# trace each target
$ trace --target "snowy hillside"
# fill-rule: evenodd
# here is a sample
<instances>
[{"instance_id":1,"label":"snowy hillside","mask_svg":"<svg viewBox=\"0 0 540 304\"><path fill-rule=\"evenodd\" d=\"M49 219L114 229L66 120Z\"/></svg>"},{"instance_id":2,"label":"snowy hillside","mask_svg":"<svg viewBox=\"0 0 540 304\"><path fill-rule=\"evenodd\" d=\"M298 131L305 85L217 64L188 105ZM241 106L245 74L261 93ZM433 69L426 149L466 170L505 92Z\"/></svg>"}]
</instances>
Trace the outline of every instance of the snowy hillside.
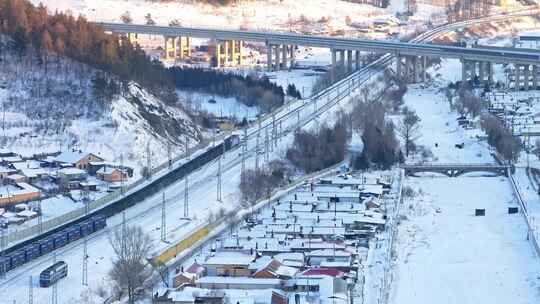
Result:
<instances>
[{"instance_id":1,"label":"snowy hillside","mask_svg":"<svg viewBox=\"0 0 540 304\"><path fill-rule=\"evenodd\" d=\"M202 138L200 130L182 108L166 104L136 84L131 82L119 94L115 94L110 101L96 97L92 85L92 79L96 71L76 63L62 60L58 64L50 58L47 69L8 57L0 62L0 100L2 107L0 131L0 146L6 150L25 156L44 153L50 153L75 149L94 153L111 162L119 163L123 161L125 165L133 167L136 176L140 174L140 168L146 165L147 146L151 153L152 168L167 160L169 144L172 157L183 153L185 137L189 136L191 145L197 144Z\"/></svg>"}]
</instances>

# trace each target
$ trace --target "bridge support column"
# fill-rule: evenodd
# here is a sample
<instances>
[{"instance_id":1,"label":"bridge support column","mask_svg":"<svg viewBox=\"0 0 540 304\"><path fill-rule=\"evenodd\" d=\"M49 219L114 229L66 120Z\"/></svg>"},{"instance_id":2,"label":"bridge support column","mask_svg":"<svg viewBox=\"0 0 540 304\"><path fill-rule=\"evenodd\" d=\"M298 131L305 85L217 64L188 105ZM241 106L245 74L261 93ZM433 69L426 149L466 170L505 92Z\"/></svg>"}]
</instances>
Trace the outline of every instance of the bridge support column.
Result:
<instances>
[{"instance_id":1,"label":"bridge support column","mask_svg":"<svg viewBox=\"0 0 540 304\"><path fill-rule=\"evenodd\" d=\"M127 36L128 41L133 45L133 46L138 45L139 41L138 40L138 33L128 33Z\"/></svg>"},{"instance_id":2,"label":"bridge support column","mask_svg":"<svg viewBox=\"0 0 540 304\"><path fill-rule=\"evenodd\" d=\"M331 82L334 83L336 79L337 57L337 50L333 49L331 49L331 53L332 61L330 70L331 76L330 74L331 80Z\"/></svg>"},{"instance_id":3,"label":"bridge support column","mask_svg":"<svg viewBox=\"0 0 540 304\"><path fill-rule=\"evenodd\" d=\"M522 73L522 65L520 64L515 64L514 87L515 90L518 91L521 89Z\"/></svg>"},{"instance_id":4,"label":"bridge support column","mask_svg":"<svg viewBox=\"0 0 540 304\"><path fill-rule=\"evenodd\" d=\"M275 71L279 70L281 65L280 62L280 55L281 57L280 51L280 47L279 45L275 45L274 47L275 57L275 62L274 69Z\"/></svg>"},{"instance_id":5,"label":"bridge support column","mask_svg":"<svg viewBox=\"0 0 540 304\"><path fill-rule=\"evenodd\" d=\"M398 52L395 56L396 64L396 75L399 79L403 78L402 71L402 57L401 57Z\"/></svg>"},{"instance_id":6,"label":"bridge support column","mask_svg":"<svg viewBox=\"0 0 540 304\"><path fill-rule=\"evenodd\" d=\"M237 64L241 66L242 64L243 66L243 41L239 40L241 41L237 41Z\"/></svg>"},{"instance_id":7,"label":"bridge support column","mask_svg":"<svg viewBox=\"0 0 540 304\"><path fill-rule=\"evenodd\" d=\"M288 47L287 45L283 45L281 46L282 50L282 69L288 69L288 58L287 60Z\"/></svg>"},{"instance_id":8,"label":"bridge support column","mask_svg":"<svg viewBox=\"0 0 540 304\"><path fill-rule=\"evenodd\" d=\"M289 46L290 54L290 69L293 69L295 65L296 59L296 47L295 45L291 45Z\"/></svg>"},{"instance_id":9,"label":"bridge support column","mask_svg":"<svg viewBox=\"0 0 540 304\"><path fill-rule=\"evenodd\" d=\"M533 89L536 90L539 88L538 77L538 67L537 65L533 65L532 68L532 81Z\"/></svg>"},{"instance_id":10,"label":"bridge support column","mask_svg":"<svg viewBox=\"0 0 540 304\"><path fill-rule=\"evenodd\" d=\"M218 68L222 67L221 66L221 45L219 41L216 41L215 46L215 55L214 53L215 59L215 66Z\"/></svg>"},{"instance_id":11,"label":"bridge support column","mask_svg":"<svg viewBox=\"0 0 540 304\"><path fill-rule=\"evenodd\" d=\"M190 57L191 55L190 42L190 38L188 37L181 37L181 36L176 39L176 41L175 45L177 57L180 59L184 59L186 57Z\"/></svg>"},{"instance_id":12,"label":"bridge support column","mask_svg":"<svg viewBox=\"0 0 540 304\"><path fill-rule=\"evenodd\" d=\"M524 90L528 91L529 89L530 71L530 65L526 64L528 65L523 65L524 69L523 73L524 83Z\"/></svg>"},{"instance_id":13,"label":"bridge support column","mask_svg":"<svg viewBox=\"0 0 540 304\"><path fill-rule=\"evenodd\" d=\"M357 50L355 52L355 70L359 70L360 68L360 52L361 51Z\"/></svg>"},{"instance_id":14,"label":"bridge support column","mask_svg":"<svg viewBox=\"0 0 540 304\"><path fill-rule=\"evenodd\" d=\"M347 73L351 73L352 71L352 58L353 60L352 55L353 57L352 53L352 50L347 50Z\"/></svg>"},{"instance_id":15,"label":"bridge support column","mask_svg":"<svg viewBox=\"0 0 540 304\"><path fill-rule=\"evenodd\" d=\"M165 59L167 60L176 58L176 38L174 37L169 37L167 36L163 39L165 39L164 44Z\"/></svg>"},{"instance_id":16,"label":"bridge support column","mask_svg":"<svg viewBox=\"0 0 540 304\"><path fill-rule=\"evenodd\" d=\"M485 85L485 81L486 63L484 62L479 62L479 81L481 85Z\"/></svg>"},{"instance_id":17,"label":"bridge support column","mask_svg":"<svg viewBox=\"0 0 540 304\"><path fill-rule=\"evenodd\" d=\"M340 68L343 68L345 64L345 50L339 50L339 55L340 53L339 59L340 57L339 61L339 64Z\"/></svg>"},{"instance_id":18,"label":"bridge support column","mask_svg":"<svg viewBox=\"0 0 540 304\"><path fill-rule=\"evenodd\" d=\"M491 62L487 62L488 81L488 83L490 86L494 84L494 78L493 63Z\"/></svg>"},{"instance_id":19,"label":"bridge support column","mask_svg":"<svg viewBox=\"0 0 540 304\"><path fill-rule=\"evenodd\" d=\"M267 52L267 71L269 71L269 72L273 70L273 65L272 52L273 46L267 42L266 44Z\"/></svg>"},{"instance_id":20,"label":"bridge support column","mask_svg":"<svg viewBox=\"0 0 540 304\"><path fill-rule=\"evenodd\" d=\"M422 56L421 59L421 76L422 82L426 82L427 80L427 58L426 56Z\"/></svg>"},{"instance_id":21,"label":"bridge support column","mask_svg":"<svg viewBox=\"0 0 540 304\"><path fill-rule=\"evenodd\" d=\"M226 44L226 48L228 51L228 53L225 59L227 61L228 65L231 65L232 62L233 64L236 56L235 43L235 41L233 40L228 40L224 43Z\"/></svg>"},{"instance_id":22,"label":"bridge support column","mask_svg":"<svg viewBox=\"0 0 540 304\"><path fill-rule=\"evenodd\" d=\"M412 72L413 74L413 83L418 83L419 81L419 76L418 57L415 56L411 58L412 62L412 66L413 70Z\"/></svg>"},{"instance_id":23,"label":"bridge support column","mask_svg":"<svg viewBox=\"0 0 540 304\"><path fill-rule=\"evenodd\" d=\"M404 77L406 82L409 83L411 82L411 60L410 56L405 56L405 62L404 66L405 70L404 73Z\"/></svg>"}]
</instances>

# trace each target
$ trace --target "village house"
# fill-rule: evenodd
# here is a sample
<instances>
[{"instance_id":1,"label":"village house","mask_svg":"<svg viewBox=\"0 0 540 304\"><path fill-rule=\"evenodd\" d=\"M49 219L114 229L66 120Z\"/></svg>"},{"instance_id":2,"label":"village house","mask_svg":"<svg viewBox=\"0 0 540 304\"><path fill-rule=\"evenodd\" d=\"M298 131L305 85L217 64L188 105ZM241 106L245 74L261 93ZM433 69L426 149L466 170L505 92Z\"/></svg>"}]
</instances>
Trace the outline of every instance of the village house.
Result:
<instances>
[{"instance_id":1,"label":"village house","mask_svg":"<svg viewBox=\"0 0 540 304\"><path fill-rule=\"evenodd\" d=\"M57 171L57 179L60 181L79 181L84 180L87 178L87 174L84 170L76 168L64 168Z\"/></svg>"},{"instance_id":2,"label":"village house","mask_svg":"<svg viewBox=\"0 0 540 304\"><path fill-rule=\"evenodd\" d=\"M254 278L250 277L227 277L211 276L207 276L199 279L195 282L196 286L200 288L217 289L239 289L244 290L267 289L273 289L271 288L281 289L283 286L283 281L279 279Z\"/></svg>"},{"instance_id":3,"label":"village house","mask_svg":"<svg viewBox=\"0 0 540 304\"><path fill-rule=\"evenodd\" d=\"M96 173L99 178L105 181L113 183L114 182L120 182L124 181L128 179L128 175L127 171L122 169L109 167L107 166L102 166Z\"/></svg>"},{"instance_id":4,"label":"village house","mask_svg":"<svg viewBox=\"0 0 540 304\"><path fill-rule=\"evenodd\" d=\"M207 276L220 276L237 277L250 276L252 271L249 268L250 263L255 259L252 255L239 251L217 251L214 256L208 258L204 264L203 264L207 271Z\"/></svg>"},{"instance_id":5,"label":"village house","mask_svg":"<svg viewBox=\"0 0 540 304\"><path fill-rule=\"evenodd\" d=\"M180 270L178 274L173 278L173 287L176 288L181 286L185 284L194 284L196 280L203 276L205 272L205 268L201 265L195 262L189 267L185 270Z\"/></svg>"},{"instance_id":6,"label":"village house","mask_svg":"<svg viewBox=\"0 0 540 304\"><path fill-rule=\"evenodd\" d=\"M7 207L26 202L38 199L41 195L41 192L36 188L29 184L25 183L17 183L13 185L5 185L0 187L0 207Z\"/></svg>"},{"instance_id":7,"label":"village house","mask_svg":"<svg viewBox=\"0 0 540 304\"><path fill-rule=\"evenodd\" d=\"M57 166L73 166L81 170L88 170L90 162L100 161L104 161L104 159L92 153L83 152L79 150L71 150L73 151L68 151L60 153L59 155L55 157L54 161Z\"/></svg>"}]
</instances>

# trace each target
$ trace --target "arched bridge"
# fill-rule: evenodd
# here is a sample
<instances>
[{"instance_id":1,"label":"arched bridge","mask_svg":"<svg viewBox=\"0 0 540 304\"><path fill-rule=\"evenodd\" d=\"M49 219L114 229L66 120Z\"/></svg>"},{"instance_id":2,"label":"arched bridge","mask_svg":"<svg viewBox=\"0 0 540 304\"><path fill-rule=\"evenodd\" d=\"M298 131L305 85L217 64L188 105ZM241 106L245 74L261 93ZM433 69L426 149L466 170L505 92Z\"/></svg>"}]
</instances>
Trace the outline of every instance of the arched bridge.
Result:
<instances>
[{"instance_id":1,"label":"arched bridge","mask_svg":"<svg viewBox=\"0 0 540 304\"><path fill-rule=\"evenodd\" d=\"M513 167L508 165L494 164L487 163L485 164L457 163L450 164L450 163L445 164L423 163L421 164L406 164L401 167L405 170L405 175L413 176L417 173L424 172L434 173L438 173L443 174L449 177L454 177L459 176L466 173L475 172L489 172L494 173L498 175L508 176L508 169L513 170Z\"/></svg>"}]
</instances>

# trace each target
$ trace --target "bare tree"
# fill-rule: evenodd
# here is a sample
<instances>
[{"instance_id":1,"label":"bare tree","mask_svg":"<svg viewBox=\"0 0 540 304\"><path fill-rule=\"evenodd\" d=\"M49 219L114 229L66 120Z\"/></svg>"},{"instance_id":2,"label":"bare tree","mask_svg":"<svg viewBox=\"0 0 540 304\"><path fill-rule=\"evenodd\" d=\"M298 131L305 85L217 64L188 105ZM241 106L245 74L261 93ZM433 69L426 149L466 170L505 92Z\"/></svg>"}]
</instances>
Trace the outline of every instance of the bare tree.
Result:
<instances>
[{"instance_id":1,"label":"bare tree","mask_svg":"<svg viewBox=\"0 0 540 304\"><path fill-rule=\"evenodd\" d=\"M121 292L118 297L121 297L123 292L127 292L129 303L133 303L135 296L135 290L143 285L146 279L148 279L152 273L152 269L148 265L146 258L149 254L152 247L152 242L150 236L142 230L141 226L128 226L116 230L110 235L109 240L115 254L113 261L113 268L109 271L109 276L116 285L116 288Z\"/></svg>"},{"instance_id":2,"label":"bare tree","mask_svg":"<svg viewBox=\"0 0 540 304\"><path fill-rule=\"evenodd\" d=\"M414 146L414 141L420 137L420 119L416 113L408 108L404 106L403 113L403 118L399 121L397 131L399 135L402 139L405 145L405 153L407 157L408 157L412 147Z\"/></svg>"},{"instance_id":3,"label":"bare tree","mask_svg":"<svg viewBox=\"0 0 540 304\"><path fill-rule=\"evenodd\" d=\"M128 24L133 22L133 20L129 11L127 11L123 13L120 17L122 22Z\"/></svg>"}]
</instances>

